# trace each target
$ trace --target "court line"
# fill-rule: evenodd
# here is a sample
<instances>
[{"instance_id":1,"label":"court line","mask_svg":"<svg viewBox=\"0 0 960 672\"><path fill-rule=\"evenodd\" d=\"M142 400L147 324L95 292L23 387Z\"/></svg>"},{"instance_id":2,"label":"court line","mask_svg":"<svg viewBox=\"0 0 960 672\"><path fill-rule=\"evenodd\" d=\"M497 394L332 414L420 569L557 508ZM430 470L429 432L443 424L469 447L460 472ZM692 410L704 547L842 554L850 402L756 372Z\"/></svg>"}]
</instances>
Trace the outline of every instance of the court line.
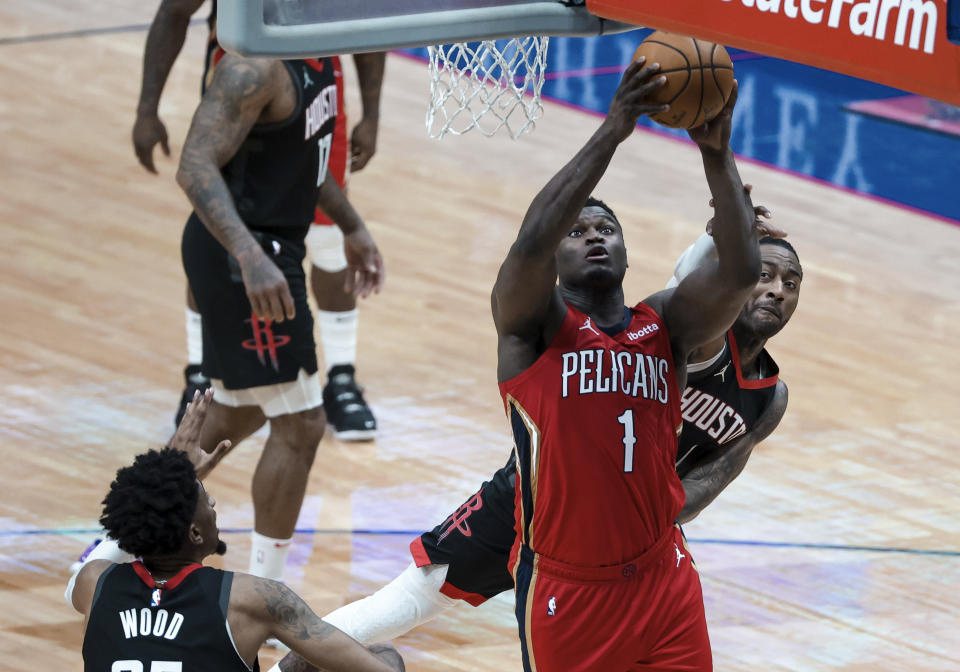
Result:
<instances>
[{"instance_id":1,"label":"court line","mask_svg":"<svg viewBox=\"0 0 960 672\"><path fill-rule=\"evenodd\" d=\"M60 32L0 38L0 46L4 46L49 41L53 41L111 34L134 32L144 32L150 29L150 24L128 24L130 25L110 26ZM206 23L207 18L192 18L189 25Z\"/></svg>"},{"instance_id":2,"label":"court line","mask_svg":"<svg viewBox=\"0 0 960 672\"><path fill-rule=\"evenodd\" d=\"M691 538L687 540L695 544L703 544L776 548L785 548L907 554L952 557L960 557L960 550L944 550L816 543L704 538ZM364 528L347 529L299 528L293 532L300 535L348 535L371 536L402 536L415 537L421 535L423 530L368 529ZM0 530L0 537L59 535L59 536L101 534L100 528L72 528L52 529ZM251 532L251 528L223 528L219 531L224 534L246 534Z\"/></svg>"}]
</instances>

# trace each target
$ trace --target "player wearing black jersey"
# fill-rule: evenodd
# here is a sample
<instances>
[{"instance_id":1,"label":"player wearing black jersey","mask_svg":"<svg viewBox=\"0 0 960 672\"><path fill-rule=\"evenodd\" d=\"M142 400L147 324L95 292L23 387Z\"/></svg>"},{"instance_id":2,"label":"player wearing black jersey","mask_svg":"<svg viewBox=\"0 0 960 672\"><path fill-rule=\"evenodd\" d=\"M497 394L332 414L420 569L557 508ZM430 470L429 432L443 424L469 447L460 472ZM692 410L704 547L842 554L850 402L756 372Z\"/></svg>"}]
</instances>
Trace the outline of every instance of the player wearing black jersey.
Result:
<instances>
[{"instance_id":1,"label":"player wearing black jersey","mask_svg":"<svg viewBox=\"0 0 960 672\"><path fill-rule=\"evenodd\" d=\"M802 271L795 249L783 239L786 234L763 220L770 213L760 205L756 207L762 266L761 277L732 328L722 337L692 353L688 367L687 386L682 396L683 428L679 440L677 467L688 500L677 519L683 523L693 519L742 471L754 447L770 435L785 414L788 393L777 366L765 348L766 341L786 326L798 303ZM383 641L401 635L462 601L478 606L491 597L514 587L506 563L514 538L515 465L512 456L507 464L440 524L410 543L414 562L399 577L373 595L336 610L323 618L363 642ZM711 237L706 233L678 259L674 283L715 254ZM271 672L295 670L295 656L288 656Z\"/></svg>"},{"instance_id":2,"label":"player wearing black jersey","mask_svg":"<svg viewBox=\"0 0 960 672\"><path fill-rule=\"evenodd\" d=\"M329 216L318 208L306 240L311 261L310 284L318 310L316 314L327 374L324 398L327 415L337 437L346 440L365 440L373 437L376 431L376 420L354 378L359 317L356 297L344 289L344 277L347 267L342 233ZM183 45L191 18L204 4L204 0L161 0L149 30L144 51L142 84L132 136L136 157L146 169L156 174L153 152L158 143L166 156L170 154L166 129L158 114L159 100L170 71ZM362 170L375 153L378 133L380 92L385 66L385 52L353 55L362 100L362 116L351 132L348 142L340 58L332 58L337 88L337 120L331 145L326 148L329 154L329 172L346 192L348 174ZM177 423L194 390L207 388L209 382L202 372L202 322L189 286L187 290L186 324L188 364L184 371L185 387L176 417ZM204 88L212 81L213 71L225 53L218 43L216 31L217 1L213 0L207 20L208 34L202 84ZM283 10L275 3L268 6L271 11Z\"/></svg>"},{"instance_id":3,"label":"player wearing black jersey","mask_svg":"<svg viewBox=\"0 0 960 672\"><path fill-rule=\"evenodd\" d=\"M335 84L330 59L278 61L248 59L228 54L222 58L194 116L184 147L177 179L195 208L183 232L182 251L184 267L203 319L203 367L217 392L201 442L208 451L224 436L236 444L270 420L270 432L254 475L252 490L255 520L250 563L251 574L280 579L316 449L326 425L303 266L304 240L317 204L330 214L344 233L348 260L348 289L364 296L381 288L384 267L375 243L334 179L326 179L328 151L336 116Z\"/></svg>"},{"instance_id":4,"label":"player wearing black jersey","mask_svg":"<svg viewBox=\"0 0 960 672\"><path fill-rule=\"evenodd\" d=\"M119 565L102 559L88 562L79 573L70 593L71 604L84 615L83 661L86 672L216 672L260 670L256 655L264 640L275 636L313 665L329 671L358 672L394 672L405 669L397 651L386 645L367 649L317 617L301 598L281 583L246 574L227 572L201 565L204 559L221 546L213 498L206 493L186 452L171 447L139 455L132 465L119 470L103 503L102 525L124 550L139 560ZM206 412L206 400L200 400L187 410L191 419Z\"/></svg>"}]
</instances>

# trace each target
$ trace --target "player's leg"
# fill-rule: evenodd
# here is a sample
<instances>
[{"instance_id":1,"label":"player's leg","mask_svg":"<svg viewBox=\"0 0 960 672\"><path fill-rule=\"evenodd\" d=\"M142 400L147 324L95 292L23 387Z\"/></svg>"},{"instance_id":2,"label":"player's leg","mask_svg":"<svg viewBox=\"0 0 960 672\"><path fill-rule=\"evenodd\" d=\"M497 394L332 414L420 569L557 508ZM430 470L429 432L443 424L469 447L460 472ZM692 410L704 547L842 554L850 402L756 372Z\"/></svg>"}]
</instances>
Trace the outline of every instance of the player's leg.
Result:
<instances>
[{"instance_id":1,"label":"player's leg","mask_svg":"<svg viewBox=\"0 0 960 672\"><path fill-rule=\"evenodd\" d=\"M374 437L376 430L376 420L355 380L357 340L359 319L356 298L344 290L347 268L343 236L339 228L318 209L306 241L311 260L310 283L312 292L318 306L317 325L327 373L324 400L329 423L337 437L344 440L366 440ZM328 177L335 179L346 194L349 171L349 145L344 104L342 69L338 58L333 58L334 64L338 106L337 117L328 165Z\"/></svg>"},{"instance_id":2,"label":"player's leg","mask_svg":"<svg viewBox=\"0 0 960 672\"><path fill-rule=\"evenodd\" d=\"M542 672L591 672L598 670L613 672L667 670L705 672L711 668L703 666L703 637L706 633L701 593L687 553L677 553L682 542L676 528L670 528L640 556L620 564L594 567L573 566L540 556L522 546L515 562L517 616L523 651L524 669ZM682 660L691 667L676 666L670 660Z\"/></svg>"},{"instance_id":3,"label":"player's leg","mask_svg":"<svg viewBox=\"0 0 960 672\"><path fill-rule=\"evenodd\" d=\"M376 421L355 378L359 314L355 297L343 290L347 272L347 263L343 248L343 237L338 226L314 223L306 240L312 264L310 272L311 290L317 302L317 325L327 373L327 381L323 391L323 398L329 422L338 438L345 440L365 440L373 438L376 432Z\"/></svg>"},{"instance_id":4,"label":"player's leg","mask_svg":"<svg viewBox=\"0 0 960 672\"><path fill-rule=\"evenodd\" d=\"M313 320L308 304L306 282L302 264L306 249L294 233L288 239L265 233L254 234L286 279L296 308L295 317L276 324L252 314L239 267L193 214L185 228L182 246L184 264L204 320L204 369L215 389L215 402L201 436L206 448L225 438L240 437L270 419L270 432L251 483L255 518L251 547L250 573L280 580L313 460L325 426L321 387L318 375Z\"/></svg>"},{"instance_id":5,"label":"player's leg","mask_svg":"<svg viewBox=\"0 0 960 672\"><path fill-rule=\"evenodd\" d=\"M521 646L521 658L525 672L626 672L630 663L620 651L624 637L624 624L628 616L624 603L631 598L620 581L571 581L543 571L536 560L520 560L516 576L516 614Z\"/></svg>"},{"instance_id":6,"label":"player's leg","mask_svg":"<svg viewBox=\"0 0 960 672\"><path fill-rule=\"evenodd\" d=\"M513 526L515 465L512 456L508 463L439 525L414 540L410 546L415 563L410 565L395 579L372 595L345 605L323 618L363 644L385 641L400 636L433 619L463 601L477 607L489 598L513 587L513 578L507 569L509 554L515 536ZM292 652L269 672L295 672L299 670L302 659Z\"/></svg>"},{"instance_id":7,"label":"player's leg","mask_svg":"<svg viewBox=\"0 0 960 672\"><path fill-rule=\"evenodd\" d=\"M303 501L310 472L325 426L325 415L322 407L318 405L306 410L270 418L270 433L253 476L252 493L255 521L252 539L249 573L274 580L282 580L284 567L298 516ZM314 384L319 395L319 381Z\"/></svg>"},{"instance_id":8,"label":"player's leg","mask_svg":"<svg viewBox=\"0 0 960 672\"><path fill-rule=\"evenodd\" d=\"M678 526L673 533L672 543L669 549L671 557L661 565L658 580L650 588L645 600L657 620L655 628L638 629L635 634L646 653L629 668L633 672L709 672L713 670L712 655L704 609L702 590L698 573L682 533Z\"/></svg>"},{"instance_id":9,"label":"player's leg","mask_svg":"<svg viewBox=\"0 0 960 672\"><path fill-rule=\"evenodd\" d=\"M339 608L323 618L364 644L384 641L402 635L437 616L462 601L477 607L490 598L513 587L513 579L507 570L509 553L514 537L512 520L513 496L509 475L515 473L512 464L508 464L440 524L414 540L410 546L414 561L395 579L372 595Z\"/></svg>"},{"instance_id":10,"label":"player's leg","mask_svg":"<svg viewBox=\"0 0 960 672\"><path fill-rule=\"evenodd\" d=\"M447 571L447 567L433 565L420 568L411 563L399 576L372 595L346 605L323 617L324 621L336 627L366 646L392 639L405 634L414 628L435 618L460 602L440 593ZM305 669L305 662L297 653L291 652L267 672L298 672Z\"/></svg>"},{"instance_id":11,"label":"player's leg","mask_svg":"<svg viewBox=\"0 0 960 672\"><path fill-rule=\"evenodd\" d=\"M416 627L432 620L460 602L441 593L447 575L448 565L431 565L419 567L412 563L392 581L371 595L343 606L322 618L365 645L386 641L405 634Z\"/></svg>"},{"instance_id":12,"label":"player's leg","mask_svg":"<svg viewBox=\"0 0 960 672\"><path fill-rule=\"evenodd\" d=\"M383 641L399 636L432 619L461 601L478 606L490 598L513 587L513 579L506 567L514 538L513 519L514 497L512 476L516 469L511 461L439 525L413 540L410 547L414 562L401 575L372 595L344 606L323 618L365 644Z\"/></svg>"},{"instance_id":13,"label":"player's leg","mask_svg":"<svg viewBox=\"0 0 960 672\"><path fill-rule=\"evenodd\" d=\"M215 384L214 399L209 407L206 419L201 429L200 444L204 450L211 451L224 439L229 439L234 447L260 429L266 422L266 417L258 406L239 404L228 405L231 398L229 390L224 390L219 384Z\"/></svg>"}]
</instances>

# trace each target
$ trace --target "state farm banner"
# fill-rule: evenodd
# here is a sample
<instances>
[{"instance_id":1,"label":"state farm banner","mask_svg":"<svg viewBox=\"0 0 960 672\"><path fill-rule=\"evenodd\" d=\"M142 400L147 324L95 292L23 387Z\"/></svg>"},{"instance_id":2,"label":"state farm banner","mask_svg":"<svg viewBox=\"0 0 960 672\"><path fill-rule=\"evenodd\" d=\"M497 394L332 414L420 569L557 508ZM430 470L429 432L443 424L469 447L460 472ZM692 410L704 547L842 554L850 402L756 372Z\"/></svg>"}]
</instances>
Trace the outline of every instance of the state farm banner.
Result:
<instances>
[{"instance_id":1,"label":"state farm banner","mask_svg":"<svg viewBox=\"0 0 960 672\"><path fill-rule=\"evenodd\" d=\"M954 104L960 106L960 47L947 39L948 23L957 21L959 0L587 0L587 7L593 14L641 26L663 29L867 79Z\"/></svg>"}]
</instances>

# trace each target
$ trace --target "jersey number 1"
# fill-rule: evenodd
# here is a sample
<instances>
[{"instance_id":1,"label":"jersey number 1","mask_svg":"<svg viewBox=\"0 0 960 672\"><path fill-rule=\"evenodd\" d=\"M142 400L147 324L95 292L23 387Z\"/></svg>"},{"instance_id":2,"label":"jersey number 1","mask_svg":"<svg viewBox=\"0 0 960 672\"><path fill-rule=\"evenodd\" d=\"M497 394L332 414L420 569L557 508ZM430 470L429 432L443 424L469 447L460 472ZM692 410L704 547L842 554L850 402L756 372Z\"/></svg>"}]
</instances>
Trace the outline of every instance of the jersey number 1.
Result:
<instances>
[{"instance_id":1,"label":"jersey number 1","mask_svg":"<svg viewBox=\"0 0 960 672\"><path fill-rule=\"evenodd\" d=\"M618 422L624 426L624 433L622 441L624 448L624 473L631 473L633 470L634 447L637 441L634 431L634 418L632 409L628 409L617 418Z\"/></svg>"}]
</instances>

